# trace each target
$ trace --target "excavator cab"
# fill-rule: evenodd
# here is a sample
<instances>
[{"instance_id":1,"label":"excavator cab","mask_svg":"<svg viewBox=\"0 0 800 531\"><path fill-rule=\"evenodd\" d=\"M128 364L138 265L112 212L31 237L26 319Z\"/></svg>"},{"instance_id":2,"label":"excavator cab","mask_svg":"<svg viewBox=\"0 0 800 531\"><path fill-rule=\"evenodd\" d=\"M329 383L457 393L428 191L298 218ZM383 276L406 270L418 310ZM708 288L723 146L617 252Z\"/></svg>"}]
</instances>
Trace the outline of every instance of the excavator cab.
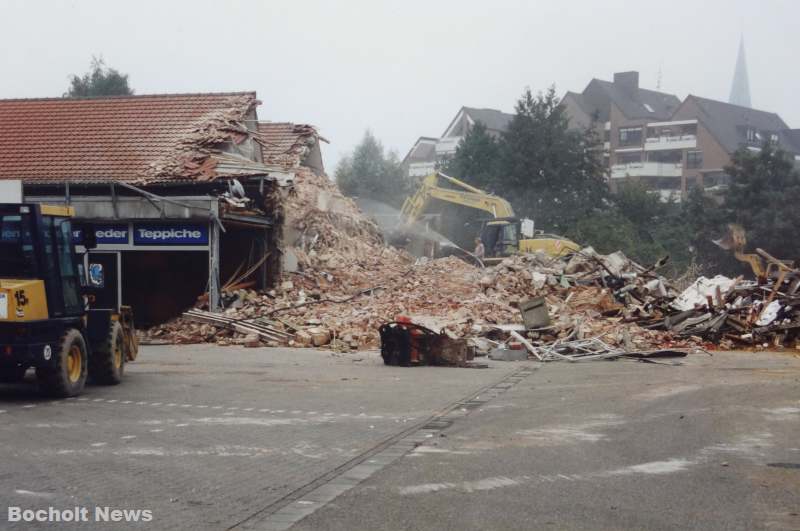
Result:
<instances>
[{"instance_id":1,"label":"excavator cab","mask_svg":"<svg viewBox=\"0 0 800 531\"><path fill-rule=\"evenodd\" d=\"M484 222L480 237L485 249L485 257L490 258L505 257L518 252L520 237L520 221L515 218L497 218Z\"/></svg>"},{"instance_id":2,"label":"excavator cab","mask_svg":"<svg viewBox=\"0 0 800 531\"><path fill-rule=\"evenodd\" d=\"M135 359L138 350L131 308L93 309L94 291L103 285L103 269L96 264L89 264L87 254L78 255L75 248L72 220L73 207L32 204L0 204L0 383L12 383L22 380L28 368L35 368L40 387L46 394L57 397L75 396L81 392L88 377L97 383L114 384L121 382L125 361ZM83 242L87 248L93 246L87 237Z\"/></svg>"}]
</instances>

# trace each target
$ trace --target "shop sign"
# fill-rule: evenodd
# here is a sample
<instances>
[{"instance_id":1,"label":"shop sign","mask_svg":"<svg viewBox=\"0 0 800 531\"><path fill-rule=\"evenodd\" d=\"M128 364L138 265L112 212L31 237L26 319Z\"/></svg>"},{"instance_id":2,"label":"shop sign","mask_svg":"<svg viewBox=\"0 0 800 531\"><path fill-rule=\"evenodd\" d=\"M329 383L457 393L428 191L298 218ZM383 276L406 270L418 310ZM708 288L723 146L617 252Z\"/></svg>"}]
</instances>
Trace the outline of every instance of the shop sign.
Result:
<instances>
[{"instance_id":1,"label":"shop sign","mask_svg":"<svg viewBox=\"0 0 800 531\"><path fill-rule=\"evenodd\" d=\"M97 224L92 226L94 230L97 244L127 244L129 240L128 236L129 228L127 224ZM83 243L83 228L75 228L73 231L73 243L78 244Z\"/></svg>"},{"instance_id":2,"label":"shop sign","mask_svg":"<svg viewBox=\"0 0 800 531\"><path fill-rule=\"evenodd\" d=\"M156 224L142 223L134 225L134 245L207 245L209 240L208 235L208 228L206 225L190 224Z\"/></svg>"}]
</instances>

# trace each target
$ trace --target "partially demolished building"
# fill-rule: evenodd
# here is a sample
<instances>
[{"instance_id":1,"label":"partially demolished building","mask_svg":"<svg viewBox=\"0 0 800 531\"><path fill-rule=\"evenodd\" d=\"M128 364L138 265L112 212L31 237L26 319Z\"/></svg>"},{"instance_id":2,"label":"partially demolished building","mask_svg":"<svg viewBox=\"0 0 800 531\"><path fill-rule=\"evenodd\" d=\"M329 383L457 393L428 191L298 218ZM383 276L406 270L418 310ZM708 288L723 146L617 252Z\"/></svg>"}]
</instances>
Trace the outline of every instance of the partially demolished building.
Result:
<instances>
[{"instance_id":1,"label":"partially demolished building","mask_svg":"<svg viewBox=\"0 0 800 531\"><path fill-rule=\"evenodd\" d=\"M139 324L148 325L168 320L194 304L198 296L208 297L208 308L218 309L223 287L238 284L255 288L267 288L280 277L282 224L281 189L291 185L299 168L309 161L313 171L323 172L316 129L284 123L276 134L270 123L260 127L256 110L259 103L254 92L233 93L154 95L77 99L60 98L0 100L0 180L22 180L24 201L72 205L76 213L74 240L80 247L91 230L98 244L91 252L91 261L105 264L106 286L97 301L114 307L118 302L134 306Z\"/></svg>"}]
</instances>

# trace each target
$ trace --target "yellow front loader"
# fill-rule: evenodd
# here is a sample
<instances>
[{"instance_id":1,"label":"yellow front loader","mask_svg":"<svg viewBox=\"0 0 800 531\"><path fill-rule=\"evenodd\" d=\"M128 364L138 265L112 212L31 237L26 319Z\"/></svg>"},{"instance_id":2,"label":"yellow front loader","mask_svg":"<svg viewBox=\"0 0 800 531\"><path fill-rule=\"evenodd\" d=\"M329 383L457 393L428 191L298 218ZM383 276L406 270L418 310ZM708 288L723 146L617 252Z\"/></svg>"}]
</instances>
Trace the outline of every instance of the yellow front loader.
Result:
<instances>
[{"instance_id":1,"label":"yellow front loader","mask_svg":"<svg viewBox=\"0 0 800 531\"><path fill-rule=\"evenodd\" d=\"M93 309L93 290L103 288L104 276L101 264L89 264L85 254L79 255L75 249L71 219L75 212L72 207L31 204L0 204L0 383L11 383L21 380L29 368L34 367L40 387L47 394L57 397L75 396L81 392L88 378L99 384L115 384L121 381L126 361L134 360L138 350L131 308ZM87 249L92 246L92 237L87 237L84 243Z\"/></svg>"}]
</instances>

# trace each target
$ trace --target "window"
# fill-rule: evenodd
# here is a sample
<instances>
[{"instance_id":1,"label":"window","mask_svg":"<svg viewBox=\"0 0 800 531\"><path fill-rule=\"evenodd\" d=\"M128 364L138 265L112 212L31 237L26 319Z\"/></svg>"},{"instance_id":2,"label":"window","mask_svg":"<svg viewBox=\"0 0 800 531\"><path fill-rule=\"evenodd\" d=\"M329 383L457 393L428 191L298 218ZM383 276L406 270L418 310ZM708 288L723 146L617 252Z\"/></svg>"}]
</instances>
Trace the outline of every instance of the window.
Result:
<instances>
[{"instance_id":1,"label":"window","mask_svg":"<svg viewBox=\"0 0 800 531\"><path fill-rule=\"evenodd\" d=\"M708 188L720 186L727 186L730 182L730 176L724 173L717 172L715 173L710 173L703 176L703 183L704 187Z\"/></svg>"},{"instance_id":2,"label":"window","mask_svg":"<svg viewBox=\"0 0 800 531\"><path fill-rule=\"evenodd\" d=\"M650 152L649 151L648 158L649 162L668 163L678 164L677 163L682 163L683 155L681 150L659 150Z\"/></svg>"},{"instance_id":3,"label":"window","mask_svg":"<svg viewBox=\"0 0 800 531\"><path fill-rule=\"evenodd\" d=\"M703 158L702 151L687 151L686 156L686 169L695 169L703 167Z\"/></svg>"},{"instance_id":4,"label":"window","mask_svg":"<svg viewBox=\"0 0 800 531\"><path fill-rule=\"evenodd\" d=\"M58 256L59 274L60 272L63 294L63 298L66 314L73 314L81 311L82 305L76 265L74 259L71 224L69 220L61 218L55 218L55 240Z\"/></svg>"},{"instance_id":5,"label":"window","mask_svg":"<svg viewBox=\"0 0 800 531\"><path fill-rule=\"evenodd\" d=\"M34 278L36 274L36 266L30 226L31 220L29 214L11 214L0 216L0 274L7 278Z\"/></svg>"},{"instance_id":6,"label":"window","mask_svg":"<svg viewBox=\"0 0 800 531\"><path fill-rule=\"evenodd\" d=\"M758 135L755 129L749 128L748 128L746 132L746 136L747 142L752 143L756 142L756 140Z\"/></svg>"},{"instance_id":7,"label":"window","mask_svg":"<svg viewBox=\"0 0 800 531\"><path fill-rule=\"evenodd\" d=\"M641 145L642 141L642 130L641 126L636 128L619 128L619 145L624 146Z\"/></svg>"},{"instance_id":8,"label":"window","mask_svg":"<svg viewBox=\"0 0 800 531\"><path fill-rule=\"evenodd\" d=\"M642 161L642 151L635 151L633 152L624 152L616 154L616 159L618 164L641 163Z\"/></svg>"}]
</instances>

